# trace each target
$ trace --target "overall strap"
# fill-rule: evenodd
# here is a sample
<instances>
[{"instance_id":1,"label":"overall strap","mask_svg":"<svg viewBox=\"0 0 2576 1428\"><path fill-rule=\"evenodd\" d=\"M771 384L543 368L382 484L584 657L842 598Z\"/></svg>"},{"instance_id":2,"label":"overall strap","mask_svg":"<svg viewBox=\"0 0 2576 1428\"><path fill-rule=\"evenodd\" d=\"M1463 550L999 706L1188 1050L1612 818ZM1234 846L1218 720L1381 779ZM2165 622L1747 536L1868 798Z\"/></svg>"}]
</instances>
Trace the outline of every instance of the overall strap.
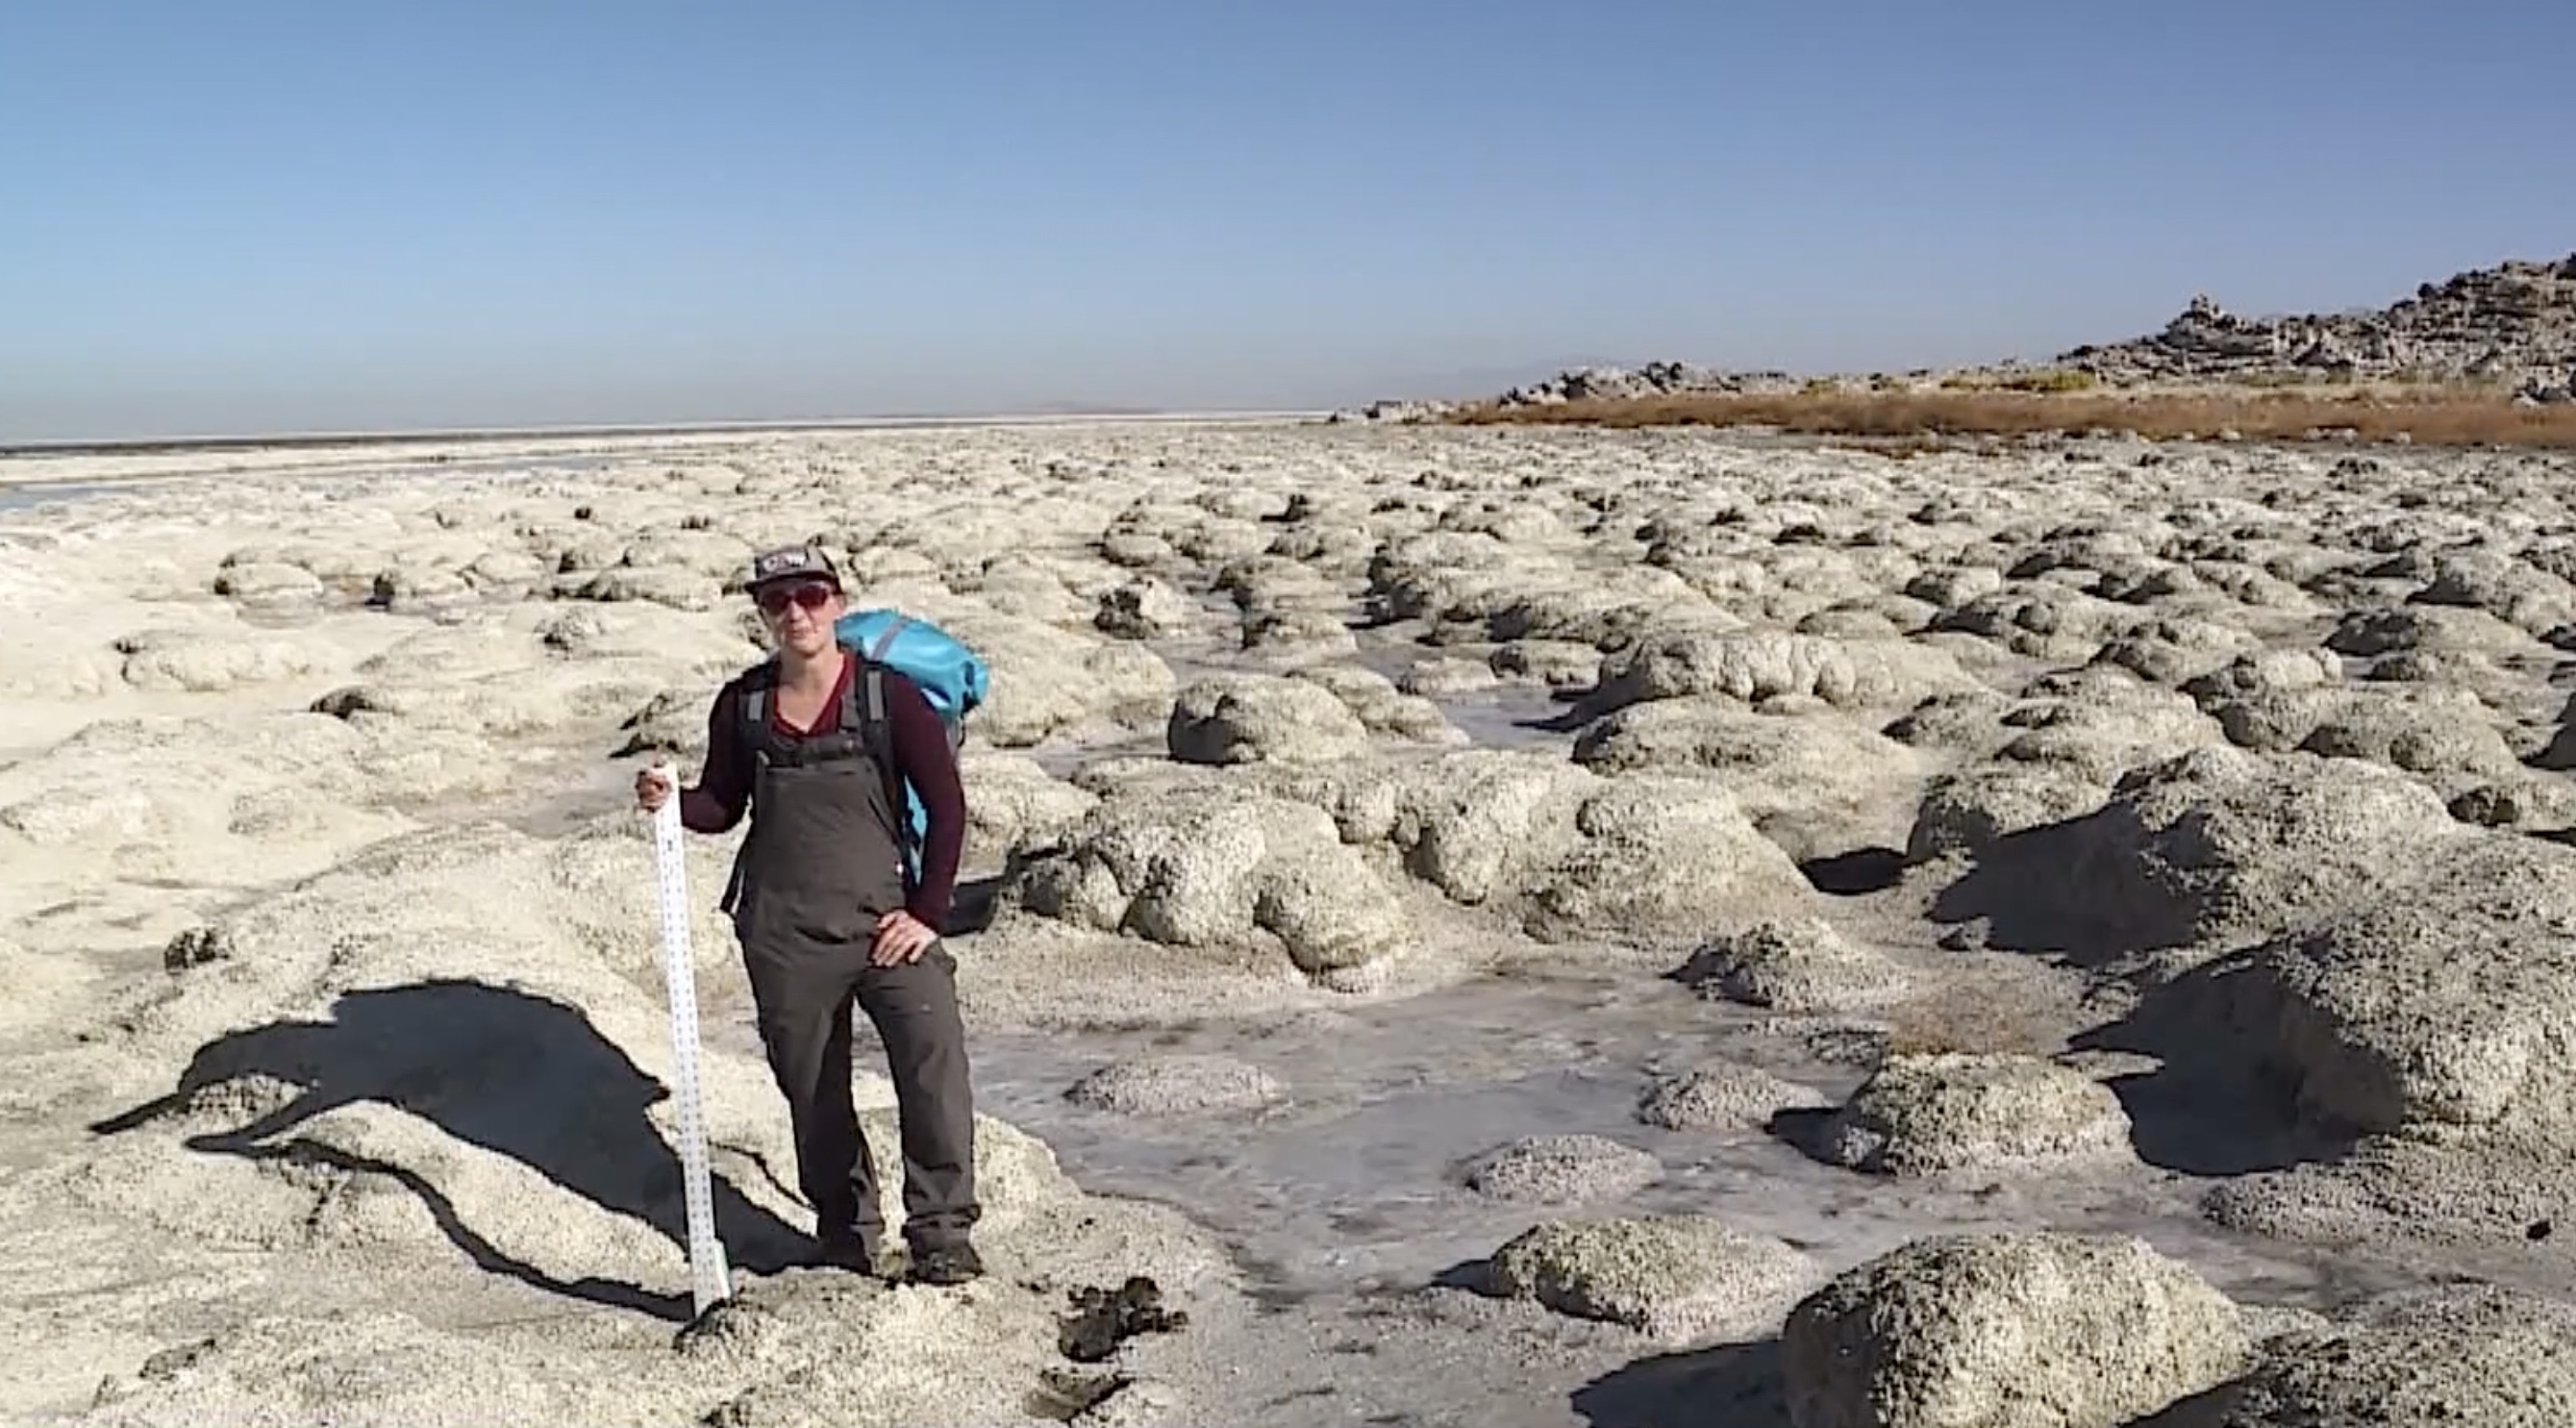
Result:
<instances>
[{"instance_id":1,"label":"overall strap","mask_svg":"<svg viewBox=\"0 0 2576 1428\"><path fill-rule=\"evenodd\" d=\"M853 744L875 759L885 786L896 843L906 854L905 873L909 891L918 857L905 790L887 720L881 667L855 648L843 645L858 666L841 692L836 733L812 744L782 751L790 763L805 764L808 754L824 760L846 757ZM741 697L742 717L736 724L754 766L750 807L755 813L772 772L770 713L776 671L774 661L747 682ZM747 885L748 863L759 828L755 816L736 857L720 910L733 913Z\"/></svg>"},{"instance_id":2,"label":"overall strap","mask_svg":"<svg viewBox=\"0 0 2576 1428\"><path fill-rule=\"evenodd\" d=\"M800 766L849 756L852 750L864 747L861 695L855 673L841 691L833 733L780 736L773 726L778 673L774 659L757 668L745 682L739 699L740 715L735 724L742 748L755 764L755 779L773 764ZM864 665L864 659L854 647L841 646L852 661Z\"/></svg>"}]
</instances>

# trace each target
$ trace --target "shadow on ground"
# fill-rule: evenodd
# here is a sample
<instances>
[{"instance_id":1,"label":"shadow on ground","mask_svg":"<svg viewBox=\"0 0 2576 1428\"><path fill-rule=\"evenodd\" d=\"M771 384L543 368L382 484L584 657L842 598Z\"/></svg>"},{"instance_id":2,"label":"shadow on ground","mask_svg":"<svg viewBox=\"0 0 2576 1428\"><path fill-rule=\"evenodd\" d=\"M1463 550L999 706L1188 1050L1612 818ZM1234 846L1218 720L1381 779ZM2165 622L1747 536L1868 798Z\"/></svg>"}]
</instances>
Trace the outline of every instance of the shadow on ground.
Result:
<instances>
[{"instance_id":1,"label":"shadow on ground","mask_svg":"<svg viewBox=\"0 0 2576 1428\"><path fill-rule=\"evenodd\" d=\"M1842 1114L1837 1107L1807 1107L1789 1106L1774 1111L1762 1124L1765 1134L1820 1164L1842 1166L1835 1154L1835 1130Z\"/></svg>"},{"instance_id":2,"label":"shadow on ground","mask_svg":"<svg viewBox=\"0 0 2576 1428\"><path fill-rule=\"evenodd\" d=\"M1982 923L1987 948L2049 959L2137 987L2137 1002L2125 1016L2070 1038L2070 1049L2152 1057L2155 1069L2104 1077L2133 1122L2133 1146L2148 1164L2194 1176L2234 1176L2344 1158L2364 1129L2321 1125L2298 1104L2297 1087L2278 1061L2285 1009L2242 949L2188 966L2195 931L2191 899L2136 876L2119 851L2135 841L2119 828L2120 810L2107 809L2006 834L1983 848L1963 875L1936 893L1929 917L1939 924Z\"/></svg>"},{"instance_id":3,"label":"shadow on ground","mask_svg":"<svg viewBox=\"0 0 2576 1428\"><path fill-rule=\"evenodd\" d=\"M2127 1016L2070 1038L2074 1050L2127 1053L2155 1059L2155 1069L2104 1078L2133 1122L2133 1142L2141 1159L2158 1167L2196 1176L2233 1176L2338 1160L2352 1152L2363 1128L2327 1126L2301 1111L2294 1084L2266 1055L2280 1020L2275 998L2258 988L2240 955L2215 960L2148 988Z\"/></svg>"},{"instance_id":4,"label":"shadow on ground","mask_svg":"<svg viewBox=\"0 0 2576 1428\"><path fill-rule=\"evenodd\" d=\"M1478 1258L1459 1262L1435 1273L1428 1282L1433 1287L1481 1295L1493 1294L1492 1263L1490 1259Z\"/></svg>"},{"instance_id":5,"label":"shadow on ground","mask_svg":"<svg viewBox=\"0 0 2576 1428\"><path fill-rule=\"evenodd\" d=\"M305 1122L345 1106L371 1101L416 1115L458 1140L510 1158L603 1209L647 1223L685 1250L687 1237L679 1158L648 1119L648 1108L670 1095L571 1006L533 994L468 980L444 980L352 992L335 1002L330 1021L282 1021L225 1036L199 1049L171 1094L92 1125L94 1134L126 1134L188 1110L204 1091L247 1078L265 1078L298 1088L290 1103L232 1131L193 1135L185 1143L194 1150L385 1177L417 1194L451 1242L481 1268L566 1297L685 1322L692 1314L690 1299L605 1279L560 1280L503 1253L463 1221L452 1201L416 1172L294 1134ZM808 1238L752 1201L719 1174L712 1178L718 1231L736 1268L769 1275L799 1263Z\"/></svg>"},{"instance_id":6,"label":"shadow on ground","mask_svg":"<svg viewBox=\"0 0 2576 1428\"><path fill-rule=\"evenodd\" d=\"M2265 1404L2258 1379L2232 1381L2182 1399L2151 1415L2131 1422L2124 1428L2240 1428L2244 1425L2288 1422L2304 1424L2317 1421L2304 1413L2286 1420L2264 1411L2274 1405Z\"/></svg>"},{"instance_id":7,"label":"shadow on ground","mask_svg":"<svg viewBox=\"0 0 2576 1428\"><path fill-rule=\"evenodd\" d=\"M2196 935L2191 898L2137 874L2132 850L2136 840L2127 811L2112 807L2008 832L1983 844L1961 876L1938 891L1929 910L1930 921L1944 926L1983 922L1985 944L1995 950L2058 956L2081 968L2108 968L2145 953L2188 947Z\"/></svg>"},{"instance_id":8,"label":"shadow on ground","mask_svg":"<svg viewBox=\"0 0 2576 1428\"><path fill-rule=\"evenodd\" d=\"M963 937L988 930L998 909L1000 895L1009 877L1018 868L1014 865L991 877L957 880L953 890L950 915L942 929L943 935Z\"/></svg>"},{"instance_id":9,"label":"shadow on ground","mask_svg":"<svg viewBox=\"0 0 2576 1428\"><path fill-rule=\"evenodd\" d=\"M1856 897L1893 889L1903 880L1907 864L1902 850L1881 846L1857 848L1841 854L1808 858L1799 864L1800 871L1818 892L1833 896Z\"/></svg>"},{"instance_id":10,"label":"shadow on ground","mask_svg":"<svg viewBox=\"0 0 2576 1428\"><path fill-rule=\"evenodd\" d=\"M1792 1428L1781 1373L1780 1342L1772 1340L1657 1356L1635 1361L1582 1387L1571 1396L1571 1407L1593 1428Z\"/></svg>"}]
</instances>

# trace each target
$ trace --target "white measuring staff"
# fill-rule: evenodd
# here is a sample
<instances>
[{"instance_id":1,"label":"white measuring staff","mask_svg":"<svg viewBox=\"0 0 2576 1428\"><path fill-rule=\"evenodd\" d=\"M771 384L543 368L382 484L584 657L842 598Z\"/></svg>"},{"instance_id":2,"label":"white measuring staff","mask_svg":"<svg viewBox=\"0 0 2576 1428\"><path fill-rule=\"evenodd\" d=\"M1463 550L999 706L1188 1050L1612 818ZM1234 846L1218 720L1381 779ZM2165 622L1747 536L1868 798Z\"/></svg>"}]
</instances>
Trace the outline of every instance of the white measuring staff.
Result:
<instances>
[{"instance_id":1,"label":"white measuring staff","mask_svg":"<svg viewBox=\"0 0 2576 1428\"><path fill-rule=\"evenodd\" d=\"M714 1224L710 1171L699 1076L699 1020L695 1001L691 925L676 774L665 758L653 762L671 793L655 812L655 851L674 1072L676 1078L689 1255L696 1312L700 1315L729 1295L729 1274L724 1249Z\"/></svg>"}]
</instances>

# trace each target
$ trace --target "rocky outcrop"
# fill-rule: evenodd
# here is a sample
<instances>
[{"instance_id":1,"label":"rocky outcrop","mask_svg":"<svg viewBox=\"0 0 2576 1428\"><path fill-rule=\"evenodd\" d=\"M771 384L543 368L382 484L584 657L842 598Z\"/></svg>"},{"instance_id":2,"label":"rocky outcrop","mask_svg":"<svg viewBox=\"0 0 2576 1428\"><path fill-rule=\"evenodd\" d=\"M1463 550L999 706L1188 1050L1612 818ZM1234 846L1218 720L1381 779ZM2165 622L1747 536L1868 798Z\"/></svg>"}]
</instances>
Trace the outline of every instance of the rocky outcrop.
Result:
<instances>
[{"instance_id":1,"label":"rocky outcrop","mask_svg":"<svg viewBox=\"0 0 2576 1428\"><path fill-rule=\"evenodd\" d=\"M2403 1291L2366 1302L2354 1322L2293 1330L2263 1347L2255 1370L2154 1420L2163 1428L2283 1428L2320 1424L2470 1423L2501 1428L2541 1428L2566 1422L2576 1410L2576 1315L2563 1303L2500 1286L2470 1285Z\"/></svg>"},{"instance_id":2,"label":"rocky outcrop","mask_svg":"<svg viewBox=\"0 0 2576 1428\"><path fill-rule=\"evenodd\" d=\"M2019 1054L1920 1053L1891 1055L1833 1116L1819 1125L1811 1149L1823 1159L1866 1173L1894 1176L1933 1176L1962 1171L1985 1175L2070 1169L2124 1158L2129 1149L2130 1121L2112 1089L2072 1068Z\"/></svg>"},{"instance_id":3,"label":"rocky outcrop","mask_svg":"<svg viewBox=\"0 0 2576 1428\"><path fill-rule=\"evenodd\" d=\"M1801 384L1798 378L1781 371L1725 371L1686 362L1656 361L1634 368L1591 366L1569 369L1548 380L1511 389L1496 399L1501 406L1556 405L1572 402L1691 395L1756 395L1795 390Z\"/></svg>"},{"instance_id":4,"label":"rocky outcrop","mask_svg":"<svg viewBox=\"0 0 2576 1428\"><path fill-rule=\"evenodd\" d=\"M1781 371L1728 371L1680 361L1653 361L1633 368L1610 365L1589 365L1567 369L1550 378L1509 389L1492 400L1501 407L1556 406L1585 401L1615 401L1667 396L1764 395L1796 391L1803 380ZM1459 410L1460 402L1431 399L1388 399L1333 414L1330 420L1398 423L1440 419Z\"/></svg>"},{"instance_id":5,"label":"rocky outcrop","mask_svg":"<svg viewBox=\"0 0 2576 1428\"><path fill-rule=\"evenodd\" d=\"M2534 400L2570 401L2576 382L2576 253L2553 261L2512 260L2420 286L2414 295L2380 310L2251 318L2229 312L2205 295L2196 296L2163 330L2128 342L2078 347L2060 355L2059 363L2116 384L2334 376L2376 380L2467 381L2508 384Z\"/></svg>"},{"instance_id":6,"label":"rocky outcrop","mask_svg":"<svg viewBox=\"0 0 2576 1428\"><path fill-rule=\"evenodd\" d=\"M1657 1340L1684 1342L1760 1331L1776 1321L1784 1302L1813 1285L1816 1269L1804 1254L1779 1239L1740 1230L1714 1218L1695 1214L1543 1221L1507 1243L1493 1257L1488 1270L1488 1290L1501 1296L1532 1300L1567 1316L1621 1324Z\"/></svg>"},{"instance_id":7,"label":"rocky outcrop","mask_svg":"<svg viewBox=\"0 0 2576 1428\"><path fill-rule=\"evenodd\" d=\"M2576 253L2556 259L2513 259L2419 286L2415 293L2382 309L2255 317L2230 312L2206 294L2195 295L2160 331L2127 340L2074 347L2042 366L2006 361L1952 371L1809 378L1771 370L1729 371L1681 361L1574 368L1478 402L1433 399L1389 400L1334 414L1331 420L1398 423L1442 420L1473 404L1507 409L1687 396L1769 396L1799 392L1820 379L1837 388L1945 383L2025 385L2034 378L2062 382L2071 372L2095 386L2344 380L2471 383L2501 387L2532 403L2576 402Z\"/></svg>"},{"instance_id":8,"label":"rocky outcrop","mask_svg":"<svg viewBox=\"0 0 2576 1428\"><path fill-rule=\"evenodd\" d=\"M2129 1237L2020 1232L1926 1238L1841 1274L1792 1310L1782 1339L1789 1417L1800 1428L2116 1428L2231 1380L2249 1365L2252 1347L2236 1306L2188 1267Z\"/></svg>"}]
</instances>

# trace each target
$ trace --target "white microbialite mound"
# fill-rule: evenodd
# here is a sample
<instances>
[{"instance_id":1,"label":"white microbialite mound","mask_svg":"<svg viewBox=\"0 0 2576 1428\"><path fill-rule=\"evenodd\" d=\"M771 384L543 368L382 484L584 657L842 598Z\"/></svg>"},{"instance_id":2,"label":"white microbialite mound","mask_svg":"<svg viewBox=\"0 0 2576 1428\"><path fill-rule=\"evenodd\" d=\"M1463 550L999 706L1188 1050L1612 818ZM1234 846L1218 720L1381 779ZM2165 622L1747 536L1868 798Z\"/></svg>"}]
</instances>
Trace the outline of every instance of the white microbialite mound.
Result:
<instances>
[{"instance_id":1,"label":"white microbialite mound","mask_svg":"<svg viewBox=\"0 0 2576 1428\"><path fill-rule=\"evenodd\" d=\"M1889 456L1697 434L1381 429L1336 425L854 433L603 447L588 465L399 474L201 475L0 517L0 1037L1 1414L102 1424L1682 1422L2002 1428L2342 1421L2362 1404L2454 1421L2564 1423L2575 1378L2545 1328L2576 1312L2562 1213L2576 1160L2576 792L2562 651L2576 647L2576 482L2545 458L2072 441ZM979 1044L987 1279L938 1290L805 1267L784 1109L746 1038L731 928L713 909L736 839L690 843L713 1167L740 1293L692 1327L650 845L626 787L647 754L703 759L708 698L762 648L733 585L753 549L811 537L841 556L863 598L939 621L991 661L994 696L968 725L970 924L952 939ZM1282 1294L1244 1247L1262 1213L1295 1219L1315 1279ZM863 1037L858 1094L897 1211L894 1101ZM2375 1298L2273 1291L2340 1255Z\"/></svg>"}]
</instances>

